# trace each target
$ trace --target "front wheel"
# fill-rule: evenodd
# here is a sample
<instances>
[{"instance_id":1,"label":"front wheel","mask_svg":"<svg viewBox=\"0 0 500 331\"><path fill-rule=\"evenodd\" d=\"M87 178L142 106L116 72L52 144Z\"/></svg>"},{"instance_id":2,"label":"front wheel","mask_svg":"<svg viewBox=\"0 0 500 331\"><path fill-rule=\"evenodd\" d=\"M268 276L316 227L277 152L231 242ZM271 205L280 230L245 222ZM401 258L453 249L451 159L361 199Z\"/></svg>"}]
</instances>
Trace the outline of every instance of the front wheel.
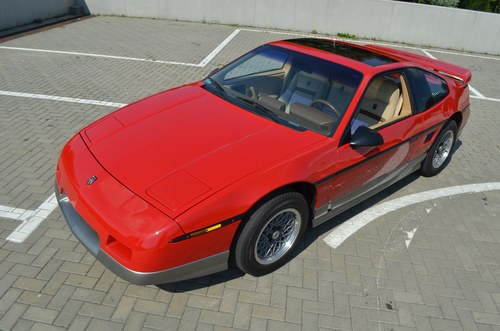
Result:
<instances>
[{"instance_id":1,"label":"front wheel","mask_svg":"<svg viewBox=\"0 0 500 331\"><path fill-rule=\"evenodd\" d=\"M309 214L309 209L306 201L302 195L296 192L288 192L269 199L263 203L251 214L240 235L237 241L234 252L236 265L243 271L254 276L260 276L271 272L277 269L286 263L305 232L307 226Z\"/></svg>"},{"instance_id":2,"label":"front wheel","mask_svg":"<svg viewBox=\"0 0 500 331\"><path fill-rule=\"evenodd\" d=\"M456 140L458 128L455 121L449 121L441 131L431 147L422 165L421 170L422 175L428 177L436 175L442 171L450 161L453 147Z\"/></svg>"}]
</instances>

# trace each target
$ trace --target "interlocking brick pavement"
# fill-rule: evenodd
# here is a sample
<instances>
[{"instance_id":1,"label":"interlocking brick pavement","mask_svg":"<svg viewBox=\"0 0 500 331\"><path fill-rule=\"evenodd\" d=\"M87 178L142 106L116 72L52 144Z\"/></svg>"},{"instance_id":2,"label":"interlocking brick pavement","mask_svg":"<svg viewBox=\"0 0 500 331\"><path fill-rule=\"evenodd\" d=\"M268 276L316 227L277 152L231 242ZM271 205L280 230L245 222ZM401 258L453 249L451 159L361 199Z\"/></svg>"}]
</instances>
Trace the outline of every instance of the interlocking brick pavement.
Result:
<instances>
[{"instance_id":1,"label":"interlocking brick pavement","mask_svg":"<svg viewBox=\"0 0 500 331\"><path fill-rule=\"evenodd\" d=\"M56 210L21 244L4 240L20 222L0 218L0 330L175 330L269 329L274 330L324 329L355 330L500 330L500 192L495 191L442 198L403 208L383 216L363 228L334 250L321 240L337 225L374 204L413 193L455 185L499 181L498 165L500 161L500 122L499 103L474 99L472 103L472 115L449 165L438 177L424 178L413 175L352 210L308 232L294 260L272 274L256 278L233 269L199 279L160 286L138 286L124 282L97 262L72 235L60 212ZM202 78L209 72L265 41L292 37L286 34L242 31L204 68L59 54L0 49L0 90L127 103L158 91ZM34 210L52 193L56 160L64 143L80 128L114 109L108 107L5 96L0 97L0 204ZM9 41L0 45L198 63L237 27L114 17L95 17L83 21ZM500 61L438 53L434 56L473 67L475 87L489 97L500 97L495 74L500 68ZM407 231L416 230L410 246L406 247Z\"/></svg>"}]
</instances>

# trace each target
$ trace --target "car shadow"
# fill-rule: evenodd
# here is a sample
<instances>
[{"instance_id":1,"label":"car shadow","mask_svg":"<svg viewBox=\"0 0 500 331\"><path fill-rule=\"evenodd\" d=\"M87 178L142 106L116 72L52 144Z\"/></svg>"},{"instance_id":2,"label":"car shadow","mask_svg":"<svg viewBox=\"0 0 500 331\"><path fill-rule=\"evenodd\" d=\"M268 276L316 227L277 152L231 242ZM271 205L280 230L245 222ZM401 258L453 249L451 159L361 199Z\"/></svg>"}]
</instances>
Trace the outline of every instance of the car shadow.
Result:
<instances>
[{"instance_id":1,"label":"car shadow","mask_svg":"<svg viewBox=\"0 0 500 331\"><path fill-rule=\"evenodd\" d=\"M453 147L452 152L451 150L452 155L453 157L453 155L462 145L463 144L461 140L459 139L457 139Z\"/></svg>"},{"instance_id":2,"label":"car shadow","mask_svg":"<svg viewBox=\"0 0 500 331\"><path fill-rule=\"evenodd\" d=\"M237 267L230 265L227 270L210 275L189 280L163 284L155 285L160 289L168 292L175 293L179 293L196 290L200 289L205 288L219 284L224 283L231 280L243 277L246 274L237 268Z\"/></svg>"},{"instance_id":3,"label":"car shadow","mask_svg":"<svg viewBox=\"0 0 500 331\"><path fill-rule=\"evenodd\" d=\"M386 188L373 196L342 213L336 216L315 228L309 229L299 245L292 255L291 259L294 259L326 233L331 232L334 228L371 207L412 183L420 177L420 172L417 171ZM229 269L218 273L189 280L172 283L157 285L161 290L175 293L191 291L216 285L235 279L243 277L246 274L234 266L230 265ZM458 138L451 152L452 156L463 144Z\"/></svg>"}]
</instances>

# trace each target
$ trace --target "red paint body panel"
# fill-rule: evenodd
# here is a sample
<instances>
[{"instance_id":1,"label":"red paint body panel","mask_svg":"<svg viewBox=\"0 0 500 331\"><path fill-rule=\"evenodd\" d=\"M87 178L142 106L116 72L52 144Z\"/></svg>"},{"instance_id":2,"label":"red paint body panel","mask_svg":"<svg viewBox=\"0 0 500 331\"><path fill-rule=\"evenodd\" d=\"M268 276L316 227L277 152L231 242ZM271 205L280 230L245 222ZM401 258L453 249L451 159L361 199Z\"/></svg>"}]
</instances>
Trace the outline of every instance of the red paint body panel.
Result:
<instances>
[{"instance_id":1,"label":"red paint body panel","mask_svg":"<svg viewBox=\"0 0 500 331\"><path fill-rule=\"evenodd\" d=\"M119 110L84 130L90 150L104 168L132 191L160 209L171 217L175 217L198 202L229 185L233 182L289 154L325 138L312 132L297 132L250 113L204 90L197 85L189 85L145 99L146 104L137 103ZM177 201L174 209L169 208L169 204L161 202L145 192L155 191L154 187L167 187L162 184L163 180L175 180L170 177L183 168L203 183L205 188L194 195L190 192L178 192L179 197L190 196L184 201ZM149 104L160 105L163 100L166 105L161 112L151 112L145 116L149 109ZM93 142L91 138L96 133L106 138ZM174 189L191 191L190 187L182 185ZM116 122L125 123L118 129ZM166 100L177 100L172 107L172 102Z\"/></svg>"},{"instance_id":2,"label":"red paint body panel","mask_svg":"<svg viewBox=\"0 0 500 331\"><path fill-rule=\"evenodd\" d=\"M261 199L277 189L301 183L313 186L315 191L313 210L318 209L360 187L403 166L428 151L442 126L456 113L469 107L469 91L467 85L440 74L450 88L450 94L434 107L378 130L384 141L382 146L354 148L340 143L372 78L383 72L398 68L430 66L436 70L447 71L466 80L471 79L468 70L437 61L427 62L403 52L368 46L364 47L405 61L374 67L321 50L282 41L271 44L352 67L363 74L362 81L336 131L329 137L310 131L295 130L245 110L205 90L200 82L162 92L127 106L86 127L65 145L58 163L57 178L58 189L64 191L74 208L99 236L99 247L126 268L139 272L156 272L192 262L229 250L244 214ZM171 240L235 217L235 222L203 235L175 242ZM461 130L469 117L468 110L461 117ZM91 176L98 177L94 184L86 185ZM431 131L434 136L424 142Z\"/></svg>"},{"instance_id":3,"label":"red paint body panel","mask_svg":"<svg viewBox=\"0 0 500 331\"><path fill-rule=\"evenodd\" d=\"M167 269L229 249L229 243L236 230L237 222L218 231L187 241L176 243L168 243L171 239L185 234L176 222L172 220L118 182L103 169L92 156L78 134L64 148L58 163L58 187L63 189L75 209L99 235L99 247L116 260L130 269L142 272L149 272ZM112 248L117 246L116 242L123 244L132 252L132 256L125 256ZM91 176L96 176L98 180L92 185L87 185L86 181ZM204 249L193 249L197 244ZM161 256L166 257L159 259L154 257Z\"/></svg>"}]
</instances>

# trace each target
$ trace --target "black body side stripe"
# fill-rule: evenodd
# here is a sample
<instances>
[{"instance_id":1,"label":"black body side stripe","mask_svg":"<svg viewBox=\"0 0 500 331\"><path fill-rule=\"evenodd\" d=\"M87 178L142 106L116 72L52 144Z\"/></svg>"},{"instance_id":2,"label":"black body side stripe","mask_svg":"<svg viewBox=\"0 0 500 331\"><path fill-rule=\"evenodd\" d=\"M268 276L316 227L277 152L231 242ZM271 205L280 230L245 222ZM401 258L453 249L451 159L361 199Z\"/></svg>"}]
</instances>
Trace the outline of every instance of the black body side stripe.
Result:
<instances>
[{"instance_id":1,"label":"black body side stripe","mask_svg":"<svg viewBox=\"0 0 500 331\"><path fill-rule=\"evenodd\" d=\"M314 183L315 186L319 185L333 178L351 170L361 165L366 162L383 155L383 154L401 146L402 145L409 142L412 142L419 138L419 137L444 125L448 120L439 123L430 128L419 133L385 150L384 150L377 154L373 155L366 159L356 164L350 166L337 172L327 176L324 178Z\"/></svg>"},{"instance_id":2,"label":"black body side stripe","mask_svg":"<svg viewBox=\"0 0 500 331\"><path fill-rule=\"evenodd\" d=\"M173 243L181 241L197 236L202 235L220 228L231 224L237 221L242 219L244 217L244 213L239 215L235 216L225 220L197 230L191 232L180 236L173 239L168 242Z\"/></svg>"}]
</instances>

